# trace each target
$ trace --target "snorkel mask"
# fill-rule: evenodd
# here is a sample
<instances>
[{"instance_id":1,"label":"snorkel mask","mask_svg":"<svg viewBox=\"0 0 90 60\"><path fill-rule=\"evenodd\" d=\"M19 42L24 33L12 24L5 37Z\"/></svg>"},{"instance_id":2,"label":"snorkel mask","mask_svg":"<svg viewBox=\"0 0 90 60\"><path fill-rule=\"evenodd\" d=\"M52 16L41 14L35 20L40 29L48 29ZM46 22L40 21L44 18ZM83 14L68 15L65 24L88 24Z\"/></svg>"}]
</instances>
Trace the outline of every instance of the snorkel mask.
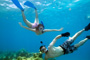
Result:
<instances>
[{"instance_id":1,"label":"snorkel mask","mask_svg":"<svg viewBox=\"0 0 90 60\"><path fill-rule=\"evenodd\" d=\"M48 50L44 47L46 46L43 46L40 51L44 53L48 52L46 51Z\"/></svg>"},{"instance_id":2,"label":"snorkel mask","mask_svg":"<svg viewBox=\"0 0 90 60\"><path fill-rule=\"evenodd\" d=\"M43 26L39 26L39 31L43 31L44 29L44 27Z\"/></svg>"},{"instance_id":3,"label":"snorkel mask","mask_svg":"<svg viewBox=\"0 0 90 60\"><path fill-rule=\"evenodd\" d=\"M43 30L45 29L43 22L41 21L42 26L38 29Z\"/></svg>"},{"instance_id":4,"label":"snorkel mask","mask_svg":"<svg viewBox=\"0 0 90 60\"><path fill-rule=\"evenodd\" d=\"M44 25L42 21L41 22L36 28L36 30L38 30L42 32L43 34L44 26Z\"/></svg>"}]
</instances>

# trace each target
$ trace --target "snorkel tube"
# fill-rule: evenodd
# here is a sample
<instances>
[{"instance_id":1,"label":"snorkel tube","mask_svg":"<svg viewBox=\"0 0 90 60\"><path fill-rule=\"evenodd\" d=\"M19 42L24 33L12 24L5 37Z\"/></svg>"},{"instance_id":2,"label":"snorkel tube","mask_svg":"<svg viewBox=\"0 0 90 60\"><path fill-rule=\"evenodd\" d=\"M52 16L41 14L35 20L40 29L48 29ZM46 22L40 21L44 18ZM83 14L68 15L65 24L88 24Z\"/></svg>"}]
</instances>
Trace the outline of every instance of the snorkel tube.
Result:
<instances>
[{"instance_id":1,"label":"snorkel tube","mask_svg":"<svg viewBox=\"0 0 90 60\"><path fill-rule=\"evenodd\" d=\"M44 50L46 54L48 52L48 48L46 47L45 46L42 41L39 42L43 45L40 46L43 47L43 46L47 49ZM41 50L43 50L42 48Z\"/></svg>"},{"instance_id":2,"label":"snorkel tube","mask_svg":"<svg viewBox=\"0 0 90 60\"><path fill-rule=\"evenodd\" d=\"M45 46L41 40L40 42L42 45L40 46Z\"/></svg>"},{"instance_id":3,"label":"snorkel tube","mask_svg":"<svg viewBox=\"0 0 90 60\"><path fill-rule=\"evenodd\" d=\"M45 30L44 25L42 21L41 22L36 28L36 30L41 32L44 33L44 28ZM43 43L42 42L42 44L43 44Z\"/></svg>"},{"instance_id":4,"label":"snorkel tube","mask_svg":"<svg viewBox=\"0 0 90 60\"><path fill-rule=\"evenodd\" d=\"M45 30L45 27L42 21L41 22L41 23L44 27Z\"/></svg>"},{"instance_id":5,"label":"snorkel tube","mask_svg":"<svg viewBox=\"0 0 90 60\"><path fill-rule=\"evenodd\" d=\"M47 50L48 50L48 49L45 44L41 41L39 42L43 45L40 46L45 46Z\"/></svg>"}]
</instances>

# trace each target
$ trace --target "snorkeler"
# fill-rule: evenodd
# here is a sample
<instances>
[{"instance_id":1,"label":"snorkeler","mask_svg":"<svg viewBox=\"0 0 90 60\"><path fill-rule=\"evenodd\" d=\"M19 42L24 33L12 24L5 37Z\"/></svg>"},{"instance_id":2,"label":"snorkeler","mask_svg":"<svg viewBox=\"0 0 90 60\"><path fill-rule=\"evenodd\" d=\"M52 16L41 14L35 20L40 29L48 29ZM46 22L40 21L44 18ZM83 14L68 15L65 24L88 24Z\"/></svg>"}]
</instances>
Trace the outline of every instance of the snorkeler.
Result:
<instances>
[{"instance_id":1,"label":"snorkeler","mask_svg":"<svg viewBox=\"0 0 90 60\"><path fill-rule=\"evenodd\" d=\"M84 44L89 38L90 40L90 36L86 36L86 38L78 43L74 45L71 45L75 40L82 32L90 30L90 22L85 28L76 33L73 37L69 37L69 39L65 41L62 45L60 45L57 47L54 46L54 45L57 40L58 39L62 37L66 37L70 36L70 33L68 32L62 34L55 37L51 43L49 44L48 49L44 46L46 45L42 45L40 48L40 51L43 53L45 53L45 60L48 60L50 58L54 58L62 55L71 53L75 51L76 49L77 51L77 47L78 48ZM43 43L42 41L41 43Z\"/></svg>"},{"instance_id":2,"label":"snorkeler","mask_svg":"<svg viewBox=\"0 0 90 60\"><path fill-rule=\"evenodd\" d=\"M40 24L39 21L36 7L31 3L32 2L27 1L23 4L25 5L34 9L35 9L36 19L35 17L35 22L33 23L29 22L26 18L24 12L24 10L18 1L19 0L12 0L13 3L21 10L24 23L29 27L23 26L21 22L19 22L20 26L24 28L34 32L38 35L42 34L46 32L55 31L62 31L63 29L64 28L58 29L44 29L44 25L42 21L41 22Z\"/></svg>"}]
</instances>

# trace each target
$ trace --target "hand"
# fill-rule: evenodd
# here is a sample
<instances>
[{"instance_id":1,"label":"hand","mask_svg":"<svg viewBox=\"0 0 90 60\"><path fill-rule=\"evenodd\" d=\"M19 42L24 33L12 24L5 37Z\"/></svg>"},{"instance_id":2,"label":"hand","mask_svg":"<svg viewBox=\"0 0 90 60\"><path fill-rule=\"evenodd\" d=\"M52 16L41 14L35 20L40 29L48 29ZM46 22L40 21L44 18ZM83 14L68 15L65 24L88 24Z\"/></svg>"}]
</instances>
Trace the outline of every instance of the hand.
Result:
<instances>
[{"instance_id":1,"label":"hand","mask_svg":"<svg viewBox=\"0 0 90 60\"><path fill-rule=\"evenodd\" d=\"M64 29L62 28L61 28L57 31L62 31Z\"/></svg>"},{"instance_id":2,"label":"hand","mask_svg":"<svg viewBox=\"0 0 90 60\"><path fill-rule=\"evenodd\" d=\"M19 22L19 25L22 26L22 24L23 23Z\"/></svg>"}]
</instances>

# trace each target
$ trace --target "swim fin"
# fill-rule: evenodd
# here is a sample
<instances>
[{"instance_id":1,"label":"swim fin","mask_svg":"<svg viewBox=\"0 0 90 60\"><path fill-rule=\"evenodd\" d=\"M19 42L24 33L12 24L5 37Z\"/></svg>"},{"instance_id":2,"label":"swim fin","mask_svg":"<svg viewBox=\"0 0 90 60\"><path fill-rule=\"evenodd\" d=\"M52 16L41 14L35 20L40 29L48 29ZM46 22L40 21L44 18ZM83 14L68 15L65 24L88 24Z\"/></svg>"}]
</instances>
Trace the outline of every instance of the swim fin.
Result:
<instances>
[{"instance_id":1,"label":"swim fin","mask_svg":"<svg viewBox=\"0 0 90 60\"><path fill-rule=\"evenodd\" d=\"M35 9L36 9L36 8L33 3L32 3L28 1L27 1L23 4L29 7L31 7Z\"/></svg>"},{"instance_id":2,"label":"swim fin","mask_svg":"<svg viewBox=\"0 0 90 60\"><path fill-rule=\"evenodd\" d=\"M66 37L70 36L70 33L68 32L60 34L64 37Z\"/></svg>"},{"instance_id":3,"label":"swim fin","mask_svg":"<svg viewBox=\"0 0 90 60\"><path fill-rule=\"evenodd\" d=\"M12 1L20 10L24 11L24 10L20 4L18 0L12 0Z\"/></svg>"},{"instance_id":4,"label":"swim fin","mask_svg":"<svg viewBox=\"0 0 90 60\"><path fill-rule=\"evenodd\" d=\"M88 36L85 37L89 39L90 39L90 35Z\"/></svg>"},{"instance_id":5,"label":"swim fin","mask_svg":"<svg viewBox=\"0 0 90 60\"><path fill-rule=\"evenodd\" d=\"M90 30L90 23L85 27L85 31L86 31Z\"/></svg>"}]
</instances>

